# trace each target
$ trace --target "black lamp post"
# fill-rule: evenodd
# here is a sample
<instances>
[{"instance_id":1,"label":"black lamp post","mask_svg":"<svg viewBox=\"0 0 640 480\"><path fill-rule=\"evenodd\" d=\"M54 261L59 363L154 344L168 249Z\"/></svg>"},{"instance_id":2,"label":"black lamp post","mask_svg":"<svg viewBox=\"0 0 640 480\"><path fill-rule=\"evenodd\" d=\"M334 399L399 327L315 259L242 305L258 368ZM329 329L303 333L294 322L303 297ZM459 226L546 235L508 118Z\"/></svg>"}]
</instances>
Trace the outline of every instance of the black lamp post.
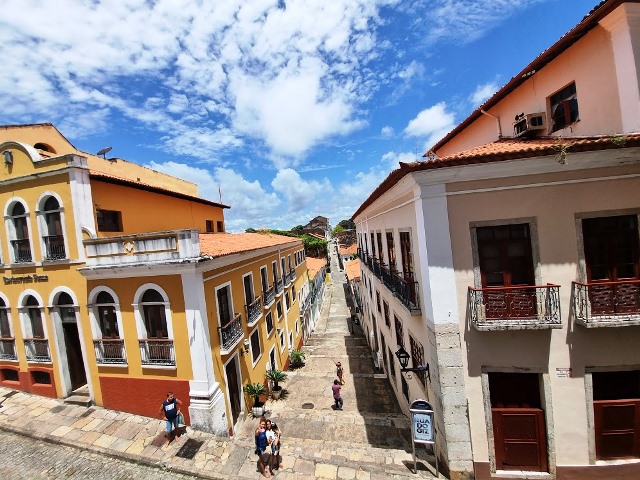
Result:
<instances>
[{"instance_id":1,"label":"black lamp post","mask_svg":"<svg viewBox=\"0 0 640 480\"><path fill-rule=\"evenodd\" d=\"M404 373L405 372L426 372L427 377L430 379L429 363L412 368L407 368L410 357L410 355L401 345L400 347L395 353L395 354L399 361L401 367L400 371Z\"/></svg>"}]
</instances>

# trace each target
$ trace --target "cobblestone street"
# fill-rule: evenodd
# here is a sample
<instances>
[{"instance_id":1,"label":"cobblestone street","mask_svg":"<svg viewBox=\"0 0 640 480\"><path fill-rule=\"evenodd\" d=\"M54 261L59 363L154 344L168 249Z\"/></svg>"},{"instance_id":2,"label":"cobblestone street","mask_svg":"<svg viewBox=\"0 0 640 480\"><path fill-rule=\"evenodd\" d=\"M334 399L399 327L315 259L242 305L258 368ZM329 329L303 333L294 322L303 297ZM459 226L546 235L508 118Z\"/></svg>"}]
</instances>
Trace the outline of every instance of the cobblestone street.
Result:
<instances>
[{"instance_id":1,"label":"cobblestone street","mask_svg":"<svg viewBox=\"0 0 640 480\"><path fill-rule=\"evenodd\" d=\"M88 479L97 480L162 479L186 479L194 477L163 470L79 449L37 440L13 433L0 430L0 477L4 480L31 479L70 479L75 480Z\"/></svg>"}]
</instances>

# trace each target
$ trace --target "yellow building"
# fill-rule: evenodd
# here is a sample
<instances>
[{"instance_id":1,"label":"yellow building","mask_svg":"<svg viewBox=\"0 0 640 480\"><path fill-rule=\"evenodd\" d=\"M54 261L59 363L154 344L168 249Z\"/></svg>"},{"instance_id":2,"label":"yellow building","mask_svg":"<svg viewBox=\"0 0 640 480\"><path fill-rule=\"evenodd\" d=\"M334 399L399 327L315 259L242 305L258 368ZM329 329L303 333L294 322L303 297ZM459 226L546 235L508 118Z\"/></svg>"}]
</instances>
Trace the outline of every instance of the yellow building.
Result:
<instances>
[{"instance_id":1,"label":"yellow building","mask_svg":"<svg viewBox=\"0 0 640 480\"><path fill-rule=\"evenodd\" d=\"M297 292L302 288L307 269L300 239L273 235L224 233L224 205L199 198L195 185L117 158L108 160L78 151L50 124L0 127L0 150L4 162L0 179L0 201L5 210L5 238L1 242L3 284L0 293L0 385L55 397L65 397L86 384L92 402L110 408L154 416L167 390L172 390L181 399L193 426L218 433L231 433L246 407L241 385L251 382L265 382L265 371L270 368L285 369L291 348L299 348L302 338Z\"/></svg>"}]
</instances>

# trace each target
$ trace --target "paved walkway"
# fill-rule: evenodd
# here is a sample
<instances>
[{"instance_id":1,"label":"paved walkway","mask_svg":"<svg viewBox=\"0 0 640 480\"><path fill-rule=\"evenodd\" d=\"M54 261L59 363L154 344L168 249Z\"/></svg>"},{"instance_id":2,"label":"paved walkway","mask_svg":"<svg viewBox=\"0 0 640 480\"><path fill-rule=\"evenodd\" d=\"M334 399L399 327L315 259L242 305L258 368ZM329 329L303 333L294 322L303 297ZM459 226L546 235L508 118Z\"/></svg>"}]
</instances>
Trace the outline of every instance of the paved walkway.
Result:
<instances>
[{"instance_id":1,"label":"paved walkway","mask_svg":"<svg viewBox=\"0 0 640 480\"><path fill-rule=\"evenodd\" d=\"M316 329L304 349L307 354L306 366L289 373L282 399L267 402L268 416L277 422L283 432L282 464L275 477L282 479L357 479L361 480L433 478L423 461L419 463L418 476L411 473L413 467L408 419L401 413L386 377L374 372L372 359L360 329L350 335L347 326L348 311L344 294L344 274L339 271L334 255L332 266L333 282L327 286L322 312ZM187 433L169 445L161 444L164 423L156 419L94 407L88 408L65 404L58 400L0 388L0 429L109 456L204 478L228 479L237 478L255 479L260 478L253 449L253 431L257 422L250 415L233 440L189 429ZM340 360L345 368L346 384L343 388L344 410L334 412L331 386L335 376L335 361ZM174 456L189 438L204 442L193 459L185 459ZM421 446L421 458L427 454Z\"/></svg>"}]
</instances>

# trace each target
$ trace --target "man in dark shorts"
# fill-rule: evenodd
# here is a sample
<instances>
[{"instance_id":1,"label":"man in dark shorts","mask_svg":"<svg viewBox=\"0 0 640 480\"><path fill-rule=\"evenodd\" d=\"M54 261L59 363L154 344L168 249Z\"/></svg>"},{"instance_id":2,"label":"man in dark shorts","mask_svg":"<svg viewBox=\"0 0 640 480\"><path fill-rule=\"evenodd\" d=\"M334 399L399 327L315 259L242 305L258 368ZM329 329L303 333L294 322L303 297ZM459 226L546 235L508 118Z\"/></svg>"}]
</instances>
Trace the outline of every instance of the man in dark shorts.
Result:
<instances>
[{"instance_id":1,"label":"man in dark shorts","mask_svg":"<svg viewBox=\"0 0 640 480\"><path fill-rule=\"evenodd\" d=\"M166 431L165 436L170 443L172 439L172 432L175 432L178 426L178 417L180 410L181 401L174 397L173 392L168 392L166 400L162 403L160 411L166 423Z\"/></svg>"}]
</instances>

